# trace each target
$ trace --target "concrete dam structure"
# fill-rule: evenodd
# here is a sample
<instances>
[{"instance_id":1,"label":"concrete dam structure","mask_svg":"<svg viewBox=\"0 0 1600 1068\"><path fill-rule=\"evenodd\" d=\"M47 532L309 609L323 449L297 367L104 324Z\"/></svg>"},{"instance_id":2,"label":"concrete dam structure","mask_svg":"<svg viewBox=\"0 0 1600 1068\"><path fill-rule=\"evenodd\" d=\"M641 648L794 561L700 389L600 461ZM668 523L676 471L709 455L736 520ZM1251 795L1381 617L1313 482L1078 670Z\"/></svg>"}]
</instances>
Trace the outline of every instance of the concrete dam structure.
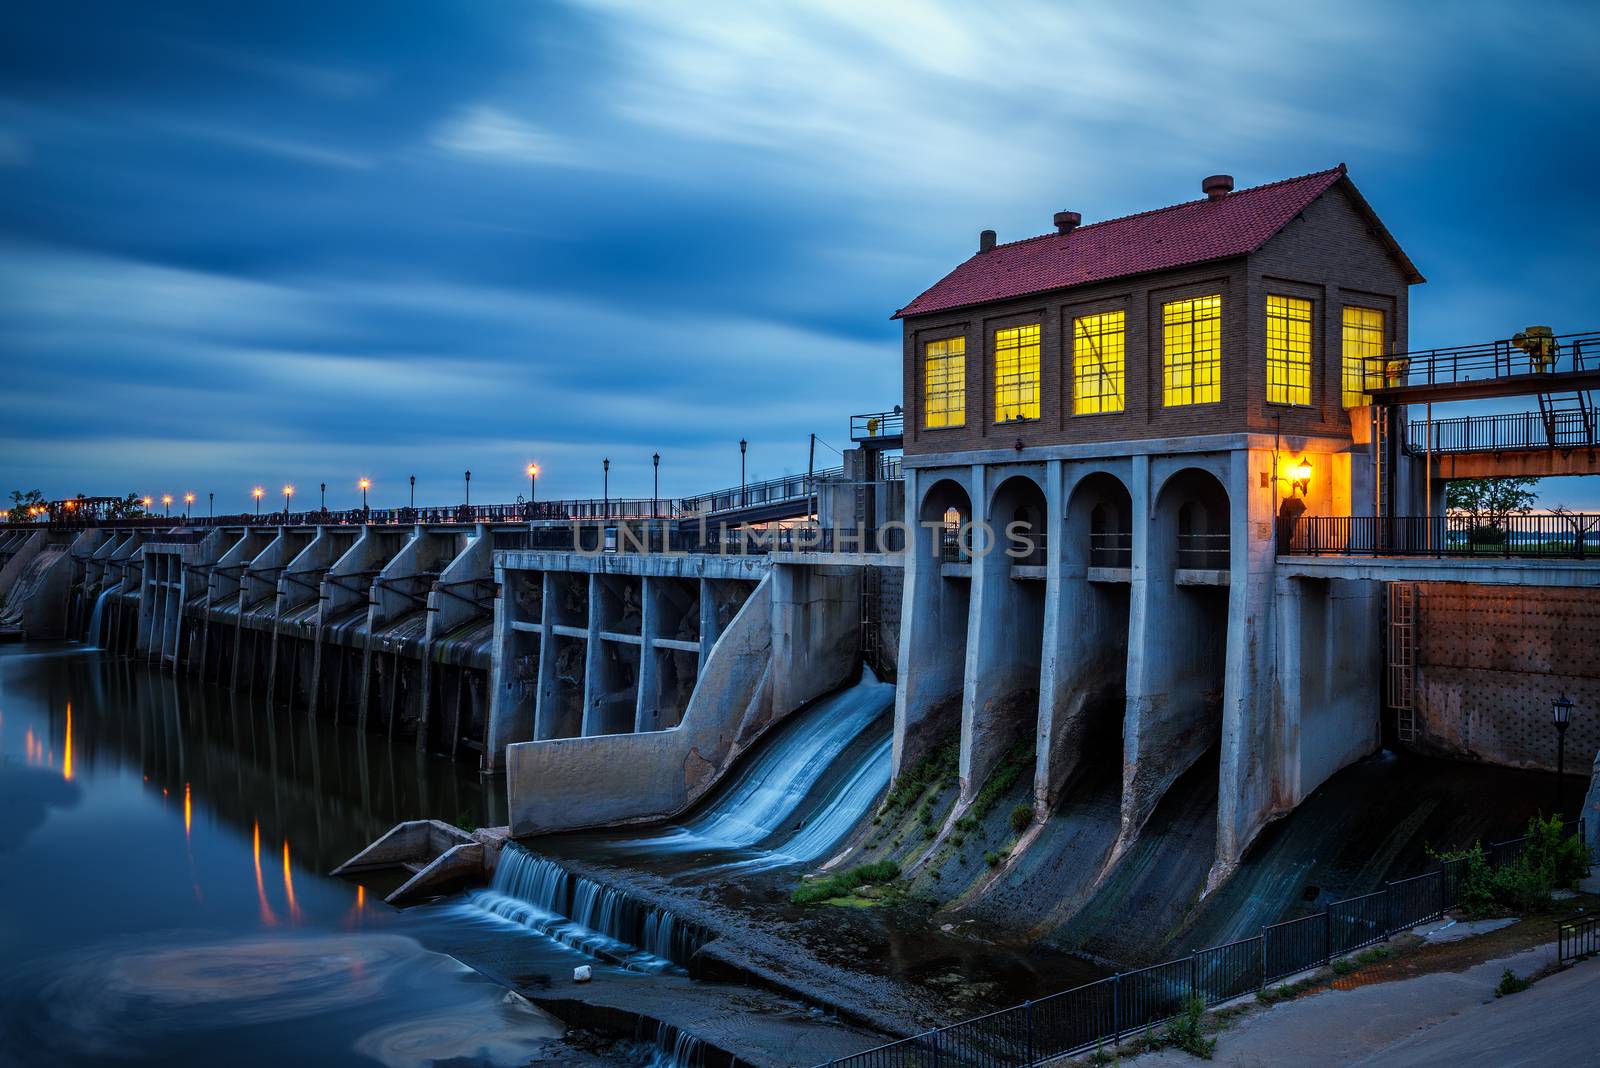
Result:
<instances>
[{"instance_id":1,"label":"concrete dam structure","mask_svg":"<svg viewBox=\"0 0 1600 1068\"><path fill-rule=\"evenodd\" d=\"M1530 357L1526 337L1444 350L1409 347L1408 294L1423 278L1341 167L1244 191L1213 175L1201 200L1089 226L1063 211L1052 234L1002 245L986 230L973 256L897 313L903 328L903 405L854 419L844 467L670 502L590 501L189 521L88 517L58 501L46 522L0 530L0 629L27 636L68 636L355 731L380 734L474 765L503 798L506 827L451 838L489 886L450 906L550 939L622 970L688 982L714 972L839 1009L885 1033L910 1032L937 1015L906 976L774 948L801 924L782 910L803 878L871 864L950 927L978 922L989 939L1113 967L1145 962L1193 937L1232 937L1324 892L1298 884L1327 846L1296 812L1384 842L1384 862L1318 878L1354 894L1421 849L1424 831L1480 833L1492 819L1438 817L1428 803L1403 820L1358 802L1363 789L1406 803L1410 787L1470 800L1472 785L1426 761L1438 757L1534 774L1587 768L1600 750L1600 715L1546 731L1552 701L1600 709L1600 655L1581 638L1600 611L1600 518L1551 513L1466 514L1443 507L1444 485L1473 471L1600 473L1600 436L1589 390L1600 383L1600 334L1560 335ZM1537 413L1432 417L1434 404L1534 397ZM955 957L961 932L925 936Z\"/></svg>"}]
</instances>

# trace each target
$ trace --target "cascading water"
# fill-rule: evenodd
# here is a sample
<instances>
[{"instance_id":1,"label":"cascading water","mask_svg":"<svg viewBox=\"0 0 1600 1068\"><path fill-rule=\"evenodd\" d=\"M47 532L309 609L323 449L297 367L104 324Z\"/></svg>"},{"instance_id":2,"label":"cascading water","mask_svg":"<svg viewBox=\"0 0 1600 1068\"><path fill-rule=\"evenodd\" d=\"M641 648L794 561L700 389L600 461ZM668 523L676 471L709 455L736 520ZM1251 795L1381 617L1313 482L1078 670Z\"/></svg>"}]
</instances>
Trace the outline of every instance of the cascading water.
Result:
<instances>
[{"instance_id":1,"label":"cascading water","mask_svg":"<svg viewBox=\"0 0 1600 1068\"><path fill-rule=\"evenodd\" d=\"M653 1043L646 1047L649 1051L648 1058L644 1063L644 1068L702 1068L705 1062L705 1047L701 1039L666 1023L656 1023Z\"/></svg>"},{"instance_id":2,"label":"cascading water","mask_svg":"<svg viewBox=\"0 0 1600 1068\"><path fill-rule=\"evenodd\" d=\"M892 742L884 718L893 701L894 687L867 673L861 681L796 713L774 733L773 741L719 790L696 818L647 837L607 843L604 847L633 859L701 851L715 855L711 867L756 871L817 859L840 840L864 815L889 782ZM684 968L708 937L700 928L626 893L573 873L556 862L509 843L502 850L491 887L470 895L463 909L515 923L586 954L636 971L659 972ZM835 781L803 826L780 838L801 805L829 777ZM882 735L866 741L862 736L876 728Z\"/></svg>"},{"instance_id":3,"label":"cascading water","mask_svg":"<svg viewBox=\"0 0 1600 1068\"><path fill-rule=\"evenodd\" d=\"M655 908L624 893L568 871L558 864L511 843L503 847L490 888L469 895L465 907L516 923L588 955L637 971L657 973L683 968L705 940L704 932L666 910Z\"/></svg>"},{"instance_id":4,"label":"cascading water","mask_svg":"<svg viewBox=\"0 0 1600 1068\"><path fill-rule=\"evenodd\" d=\"M701 815L681 826L658 835L623 843L624 848L663 852L700 849L727 850L751 847L775 834L846 749L891 706L895 688L866 672L860 683L818 702L794 717L771 746L736 777ZM830 821L839 827L839 834L820 846L824 849L863 814L877 791L856 791L848 800L858 803L855 808L841 803ZM879 754L883 784L887 782L889 749L880 745L872 751ZM808 827L816 827L823 815L820 811Z\"/></svg>"},{"instance_id":5,"label":"cascading water","mask_svg":"<svg viewBox=\"0 0 1600 1068\"><path fill-rule=\"evenodd\" d=\"M96 599L91 615L88 630L85 637L86 642L97 647L101 645L101 627L103 611L106 600L113 594L120 591L121 582L110 585L101 592Z\"/></svg>"}]
</instances>

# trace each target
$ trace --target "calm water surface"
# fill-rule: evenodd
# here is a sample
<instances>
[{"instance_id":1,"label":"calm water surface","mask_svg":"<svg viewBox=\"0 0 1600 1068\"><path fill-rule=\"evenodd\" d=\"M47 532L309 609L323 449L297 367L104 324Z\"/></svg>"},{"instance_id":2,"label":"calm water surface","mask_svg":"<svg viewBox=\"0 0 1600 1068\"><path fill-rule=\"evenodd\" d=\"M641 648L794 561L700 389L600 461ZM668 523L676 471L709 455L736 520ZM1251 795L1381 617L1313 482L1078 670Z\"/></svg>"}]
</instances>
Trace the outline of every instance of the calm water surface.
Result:
<instances>
[{"instance_id":1,"label":"calm water surface","mask_svg":"<svg viewBox=\"0 0 1600 1068\"><path fill-rule=\"evenodd\" d=\"M399 820L433 815L471 826L503 822L498 787L487 791L473 770L381 740L268 709L263 702L190 682L80 645L0 645L0 1065L164 1064L506 1065L564 1061L561 1023L428 945L461 943L472 920L451 909L392 910L380 900L386 888L326 878L323 874ZM560 945L524 947L557 969L585 960ZM480 938L531 938L484 921Z\"/></svg>"}]
</instances>

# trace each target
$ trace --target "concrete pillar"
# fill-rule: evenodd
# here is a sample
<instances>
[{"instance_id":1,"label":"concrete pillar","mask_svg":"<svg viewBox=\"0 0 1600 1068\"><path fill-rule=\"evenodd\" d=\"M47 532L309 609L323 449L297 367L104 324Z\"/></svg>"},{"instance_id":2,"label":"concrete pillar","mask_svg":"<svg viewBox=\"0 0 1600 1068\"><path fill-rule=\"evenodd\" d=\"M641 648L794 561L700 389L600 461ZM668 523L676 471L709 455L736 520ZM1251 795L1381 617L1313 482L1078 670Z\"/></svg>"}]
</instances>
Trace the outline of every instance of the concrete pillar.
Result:
<instances>
[{"instance_id":1,"label":"concrete pillar","mask_svg":"<svg viewBox=\"0 0 1600 1068\"><path fill-rule=\"evenodd\" d=\"M421 706L419 716L417 744L419 750L426 752L432 716L436 705L435 692L439 686L435 647L453 633L481 618L483 613L474 602L479 590L470 583L489 580L492 576L493 541L486 524L476 524L473 539L441 570L438 583L442 588L429 591L426 625L420 649ZM454 721L448 726L452 733L448 751L453 754L460 739Z\"/></svg>"},{"instance_id":2,"label":"concrete pillar","mask_svg":"<svg viewBox=\"0 0 1600 1068\"><path fill-rule=\"evenodd\" d=\"M919 760L943 732L947 721L958 721L963 684L971 586L971 576L945 578L938 532L922 524L931 518L922 514L923 497L936 477L918 469L906 469L905 499L909 541L905 555L898 662L902 666L896 692L893 761L894 775Z\"/></svg>"},{"instance_id":3,"label":"concrete pillar","mask_svg":"<svg viewBox=\"0 0 1600 1068\"><path fill-rule=\"evenodd\" d=\"M1008 524L1012 521L1010 490L984 485L982 468L974 469L973 484L981 487L981 515L990 529L974 533L971 606L969 614L963 689L960 769L961 801L970 802L1008 749L1020 738L1032 736L1037 728L1045 584L1012 576L1016 561L1006 553ZM991 480L1023 476L1006 476L991 468Z\"/></svg>"},{"instance_id":4,"label":"concrete pillar","mask_svg":"<svg viewBox=\"0 0 1600 1068\"><path fill-rule=\"evenodd\" d=\"M570 732L563 729L556 673L556 637L553 629L556 621L556 583L553 573L546 571L539 577L542 585L540 629L540 648L536 679L535 740L543 740L565 736ZM575 733L581 734L581 727Z\"/></svg>"},{"instance_id":5,"label":"concrete pillar","mask_svg":"<svg viewBox=\"0 0 1600 1068\"><path fill-rule=\"evenodd\" d=\"M779 718L854 678L859 666L860 569L819 565L773 564L771 570L771 678L773 714Z\"/></svg>"},{"instance_id":6,"label":"concrete pillar","mask_svg":"<svg viewBox=\"0 0 1600 1068\"><path fill-rule=\"evenodd\" d=\"M661 607L659 600L662 595L663 580L645 574L641 581L641 638L639 670L637 680L634 731L639 732L654 729L659 715L659 674L655 641L661 635Z\"/></svg>"}]
</instances>

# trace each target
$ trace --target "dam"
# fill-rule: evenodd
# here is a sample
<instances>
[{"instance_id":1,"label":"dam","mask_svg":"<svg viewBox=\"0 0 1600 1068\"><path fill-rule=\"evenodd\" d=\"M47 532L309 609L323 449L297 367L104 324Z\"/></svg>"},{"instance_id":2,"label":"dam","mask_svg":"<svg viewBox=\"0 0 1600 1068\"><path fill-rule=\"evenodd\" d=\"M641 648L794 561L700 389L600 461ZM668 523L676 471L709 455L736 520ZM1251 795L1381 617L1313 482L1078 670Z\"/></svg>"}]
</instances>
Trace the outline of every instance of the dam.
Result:
<instances>
[{"instance_id":1,"label":"dam","mask_svg":"<svg viewBox=\"0 0 1600 1068\"><path fill-rule=\"evenodd\" d=\"M660 1063L816 1063L1212 945L1427 871L1426 846L1508 838L1552 807L1576 821L1600 736L1600 659L1588 640L1600 611L1600 520L1570 513L1470 514L1444 507L1445 486L1468 477L1600 474L1593 388L1600 380L1600 334L1535 333L1442 349L1410 346L1407 299L1422 276L1341 167L1248 190L1211 175L1200 199L1101 224L1058 212L1052 233L1004 245L985 230L972 257L903 308L902 403L852 418L843 466L685 497L167 518L117 515L93 498L62 500L0 531L0 632L175 691L174 708L236 701L244 716L382 749L393 803L359 806L364 841L316 861L408 916L421 945L467 962L556 1019L613 1033L635 1029ZM52 696L40 697L46 768L74 746ZM1550 708L1563 699L1584 712L1550 731ZM174 745L196 713L170 711ZM1536 411L1482 413L1521 397Z\"/></svg>"}]
</instances>

